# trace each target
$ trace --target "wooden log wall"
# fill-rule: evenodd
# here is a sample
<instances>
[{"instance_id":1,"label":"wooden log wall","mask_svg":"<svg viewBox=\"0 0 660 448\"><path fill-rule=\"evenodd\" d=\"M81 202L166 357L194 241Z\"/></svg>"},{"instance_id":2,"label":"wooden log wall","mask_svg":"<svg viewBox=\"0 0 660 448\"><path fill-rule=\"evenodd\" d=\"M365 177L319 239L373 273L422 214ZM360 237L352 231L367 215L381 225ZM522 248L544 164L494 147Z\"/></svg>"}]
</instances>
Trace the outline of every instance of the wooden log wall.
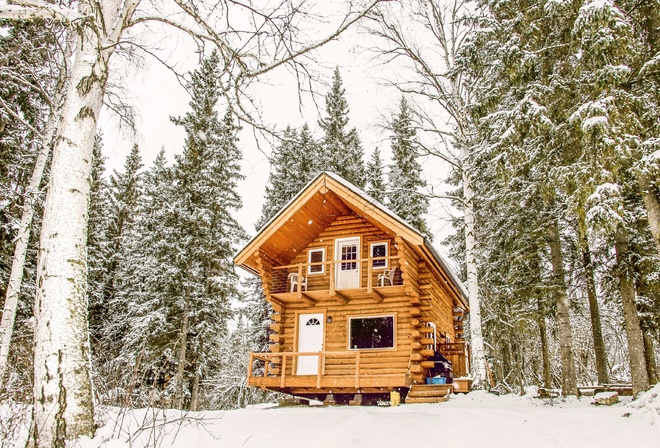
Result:
<instances>
[{"instance_id":1,"label":"wooden log wall","mask_svg":"<svg viewBox=\"0 0 660 448\"><path fill-rule=\"evenodd\" d=\"M338 302L335 297L319 301L312 308L304 303L282 304L268 296L273 293L286 291L287 270L273 270L275 263L263 254L259 255L259 266L264 282L264 290L275 309L271 330L272 352L296 352L296 331L297 313L325 313L325 318L332 317L332 323L324 322L325 336L325 351L341 352L348 350L348 321L349 317L394 315L396 324L395 349L360 350L361 375L380 375L408 373L414 382L423 383L433 363L427 359L434 354L433 341L427 323L432 322L436 324L439 345L446 341L439 336L445 334L456 342L456 335L453 311L455 304L445 278L431 270L412 246L401 238L383 231L356 215L352 214L339 217L292 260L289 264L308 263L308 249L325 248L325 261L334 260L335 239L357 236L361 237L360 259L369 257L369 245L373 242L387 241L389 245L389 256L398 256L392 263L398 263L407 294L399 297L387 297L381 302L376 302L372 299L352 299L345 303ZM329 357L325 364L325 375L354 375L355 365L343 359ZM325 266L324 274L303 274L307 279L309 291L330 289L329 266ZM366 287L368 270L365 262L361 264L361 287ZM291 375L294 371L293 362L290 358L286 367L287 374ZM383 270L373 270L372 285L377 286L377 276Z\"/></svg>"},{"instance_id":2,"label":"wooden log wall","mask_svg":"<svg viewBox=\"0 0 660 448\"><path fill-rule=\"evenodd\" d=\"M367 221L356 215L348 215L339 217L329 226L302 251L289 264L308 263L308 249L325 248L325 261L332 261L335 257L335 239L359 236L361 241L361 250L358 258L369 258L370 243L377 242L389 242L389 256L397 256L397 250L394 246L393 237L382 231ZM326 265L323 274L308 274L306 268L303 274L307 279L309 290L325 290L329 289L330 278L328 274L330 265ZM365 262L360 265L361 287L367 287L368 270ZM372 284L376 287L378 275L384 271L376 269L372 274ZM280 285L274 292L283 292L287 286ZM284 273L285 283L288 272L280 271ZM298 272L293 267L289 272Z\"/></svg>"}]
</instances>

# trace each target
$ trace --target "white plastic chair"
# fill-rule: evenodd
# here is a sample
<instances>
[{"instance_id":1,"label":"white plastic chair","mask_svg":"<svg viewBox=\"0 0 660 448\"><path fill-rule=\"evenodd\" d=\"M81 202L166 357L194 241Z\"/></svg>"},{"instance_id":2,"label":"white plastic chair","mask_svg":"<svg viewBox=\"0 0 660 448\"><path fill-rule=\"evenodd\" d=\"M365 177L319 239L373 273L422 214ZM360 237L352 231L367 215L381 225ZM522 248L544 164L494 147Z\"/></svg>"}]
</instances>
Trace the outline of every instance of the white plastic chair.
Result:
<instances>
[{"instance_id":1,"label":"white plastic chair","mask_svg":"<svg viewBox=\"0 0 660 448\"><path fill-rule=\"evenodd\" d=\"M383 273L379 274L378 277L378 282L379 286L385 286L385 281L389 282L392 287L393 285L394 277L396 269L396 267L392 267L391 269L383 271Z\"/></svg>"},{"instance_id":2,"label":"white plastic chair","mask_svg":"<svg viewBox=\"0 0 660 448\"><path fill-rule=\"evenodd\" d=\"M297 291L298 277L298 273L290 273L288 276L290 284L290 292L294 292ZM302 276L302 280L301 285L303 291L307 291L307 280L305 276Z\"/></svg>"}]
</instances>

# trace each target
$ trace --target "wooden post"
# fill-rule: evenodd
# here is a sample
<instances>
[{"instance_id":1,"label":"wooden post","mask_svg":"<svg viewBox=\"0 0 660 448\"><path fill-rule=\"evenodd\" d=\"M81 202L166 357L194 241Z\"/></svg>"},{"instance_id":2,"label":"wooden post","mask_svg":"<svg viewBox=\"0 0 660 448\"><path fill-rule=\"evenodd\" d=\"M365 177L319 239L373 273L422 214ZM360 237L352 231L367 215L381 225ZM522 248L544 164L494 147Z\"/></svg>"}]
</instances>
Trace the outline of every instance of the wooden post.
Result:
<instances>
[{"instance_id":1,"label":"wooden post","mask_svg":"<svg viewBox=\"0 0 660 448\"><path fill-rule=\"evenodd\" d=\"M367 270L368 274L367 279L367 291L370 295L371 294L373 290L373 278L372 280L373 272L373 267L369 257L367 260Z\"/></svg>"},{"instance_id":2,"label":"wooden post","mask_svg":"<svg viewBox=\"0 0 660 448\"><path fill-rule=\"evenodd\" d=\"M359 389L360 385L360 351L356 351L356 365L355 382L355 386L358 390Z\"/></svg>"},{"instance_id":3,"label":"wooden post","mask_svg":"<svg viewBox=\"0 0 660 448\"><path fill-rule=\"evenodd\" d=\"M264 372L263 376L266 377L268 376L270 360L269 359L267 355L265 358L264 356Z\"/></svg>"},{"instance_id":4,"label":"wooden post","mask_svg":"<svg viewBox=\"0 0 660 448\"><path fill-rule=\"evenodd\" d=\"M317 388L321 388L321 379L322 369L324 362L324 355L322 351L319 351L318 354L317 378Z\"/></svg>"},{"instance_id":5,"label":"wooden post","mask_svg":"<svg viewBox=\"0 0 660 448\"><path fill-rule=\"evenodd\" d=\"M286 363L287 358L287 354L283 353L282 363L281 380L280 387L284 389L285 383L286 368L287 362Z\"/></svg>"},{"instance_id":6,"label":"wooden post","mask_svg":"<svg viewBox=\"0 0 660 448\"><path fill-rule=\"evenodd\" d=\"M253 368L254 356L254 352L251 352L250 355L248 367L247 377L248 379L252 377Z\"/></svg>"},{"instance_id":7,"label":"wooden post","mask_svg":"<svg viewBox=\"0 0 660 448\"><path fill-rule=\"evenodd\" d=\"M297 289L298 297L300 298L302 294L301 295L302 289L302 283L303 275L302 277L303 267L301 262L299 265L298 263L298 278Z\"/></svg>"},{"instance_id":8,"label":"wooden post","mask_svg":"<svg viewBox=\"0 0 660 448\"><path fill-rule=\"evenodd\" d=\"M334 261L330 263L329 276L330 274L330 283L329 294L330 296L334 296L335 290L335 277L334 273L335 267L335 263Z\"/></svg>"}]
</instances>

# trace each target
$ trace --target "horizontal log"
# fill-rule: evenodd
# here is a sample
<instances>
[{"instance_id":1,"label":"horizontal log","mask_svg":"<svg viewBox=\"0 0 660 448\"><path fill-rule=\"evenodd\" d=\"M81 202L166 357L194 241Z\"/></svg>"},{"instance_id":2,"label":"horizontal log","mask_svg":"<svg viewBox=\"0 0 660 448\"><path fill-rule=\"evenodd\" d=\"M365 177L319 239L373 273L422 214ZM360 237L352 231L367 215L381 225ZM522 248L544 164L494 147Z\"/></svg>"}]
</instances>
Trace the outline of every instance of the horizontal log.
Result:
<instances>
[{"instance_id":1,"label":"horizontal log","mask_svg":"<svg viewBox=\"0 0 660 448\"><path fill-rule=\"evenodd\" d=\"M424 381L424 375L420 374L411 374L410 377L412 380L418 383L423 383Z\"/></svg>"},{"instance_id":2,"label":"horizontal log","mask_svg":"<svg viewBox=\"0 0 660 448\"><path fill-rule=\"evenodd\" d=\"M435 366L435 362L433 361L424 361L420 362L420 365L425 368L434 368Z\"/></svg>"},{"instance_id":3,"label":"horizontal log","mask_svg":"<svg viewBox=\"0 0 660 448\"><path fill-rule=\"evenodd\" d=\"M422 366L418 364L416 364L410 366L410 371L413 373L423 373L426 369Z\"/></svg>"},{"instance_id":4,"label":"horizontal log","mask_svg":"<svg viewBox=\"0 0 660 448\"><path fill-rule=\"evenodd\" d=\"M434 351L431 349L423 349L418 352L423 356L428 357L429 357L434 355Z\"/></svg>"},{"instance_id":5,"label":"horizontal log","mask_svg":"<svg viewBox=\"0 0 660 448\"><path fill-rule=\"evenodd\" d=\"M434 332L434 328L430 327L423 327L418 330L422 333L429 334L430 334Z\"/></svg>"}]
</instances>

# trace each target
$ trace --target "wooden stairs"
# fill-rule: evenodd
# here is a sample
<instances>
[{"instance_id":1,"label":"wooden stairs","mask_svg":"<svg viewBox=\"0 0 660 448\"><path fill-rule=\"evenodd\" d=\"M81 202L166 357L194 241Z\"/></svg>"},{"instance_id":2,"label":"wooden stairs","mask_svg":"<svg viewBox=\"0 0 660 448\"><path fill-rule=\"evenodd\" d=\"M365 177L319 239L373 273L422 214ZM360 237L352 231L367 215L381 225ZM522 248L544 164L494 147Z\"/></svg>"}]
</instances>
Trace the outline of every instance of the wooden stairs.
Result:
<instances>
[{"instance_id":1,"label":"wooden stairs","mask_svg":"<svg viewBox=\"0 0 660 448\"><path fill-rule=\"evenodd\" d=\"M409 390L405 402L406 404L421 403L438 403L448 401L453 387L451 384L422 384L418 385L412 385Z\"/></svg>"}]
</instances>

